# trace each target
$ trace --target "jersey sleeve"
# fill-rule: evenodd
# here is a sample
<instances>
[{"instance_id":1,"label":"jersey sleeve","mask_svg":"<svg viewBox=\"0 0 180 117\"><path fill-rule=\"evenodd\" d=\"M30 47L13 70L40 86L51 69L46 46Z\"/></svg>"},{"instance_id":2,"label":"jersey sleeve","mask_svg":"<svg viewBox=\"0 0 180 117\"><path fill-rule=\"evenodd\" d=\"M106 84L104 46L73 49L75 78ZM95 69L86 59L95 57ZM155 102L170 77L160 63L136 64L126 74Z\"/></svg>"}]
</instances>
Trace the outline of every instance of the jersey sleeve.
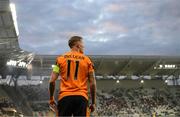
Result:
<instances>
[{"instance_id":1,"label":"jersey sleeve","mask_svg":"<svg viewBox=\"0 0 180 117\"><path fill-rule=\"evenodd\" d=\"M58 75L60 71L60 69L58 59L57 57L56 60L54 67L53 65L53 72L57 73Z\"/></svg>"},{"instance_id":2,"label":"jersey sleeve","mask_svg":"<svg viewBox=\"0 0 180 117\"><path fill-rule=\"evenodd\" d=\"M87 57L88 67L88 72L91 73L89 72L94 72L94 65L92 61L91 61L89 57Z\"/></svg>"}]
</instances>

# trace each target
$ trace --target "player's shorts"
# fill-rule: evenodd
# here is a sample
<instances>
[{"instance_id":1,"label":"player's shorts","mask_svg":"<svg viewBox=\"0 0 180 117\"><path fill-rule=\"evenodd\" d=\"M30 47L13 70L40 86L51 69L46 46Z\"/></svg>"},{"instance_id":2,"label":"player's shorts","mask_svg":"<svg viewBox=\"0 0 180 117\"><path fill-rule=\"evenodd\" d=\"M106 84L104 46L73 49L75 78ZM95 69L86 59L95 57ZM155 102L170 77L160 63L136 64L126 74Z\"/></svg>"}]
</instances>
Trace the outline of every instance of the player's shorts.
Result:
<instances>
[{"instance_id":1,"label":"player's shorts","mask_svg":"<svg viewBox=\"0 0 180 117\"><path fill-rule=\"evenodd\" d=\"M88 101L85 97L81 96L67 96L65 97L64 97L60 100L58 102L58 116L73 116L71 115L76 116L87 116L86 113L87 115Z\"/></svg>"}]
</instances>

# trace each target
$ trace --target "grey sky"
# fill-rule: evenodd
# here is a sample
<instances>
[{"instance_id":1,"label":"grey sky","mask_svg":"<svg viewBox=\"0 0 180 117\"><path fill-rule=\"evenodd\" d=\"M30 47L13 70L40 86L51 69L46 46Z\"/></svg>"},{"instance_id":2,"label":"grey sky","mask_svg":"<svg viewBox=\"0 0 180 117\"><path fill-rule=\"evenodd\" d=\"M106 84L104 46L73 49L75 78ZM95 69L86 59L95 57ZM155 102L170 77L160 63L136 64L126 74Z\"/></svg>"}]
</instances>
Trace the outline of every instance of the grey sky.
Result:
<instances>
[{"instance_id":1,"label":"grey sky","mask_svg":"<svg viewBox=\"0 0 180 117\"><path fill-rule=\"evenodd\" d=\"M25 50L39 54L61 54L65 51L69 50L67 43L68 39L73 35L83 35L86 48L85 53L91 55L180 55L180 0L12 0L16 5L18 19L18 23L20 34L19 39L20 47Z\"/></svg>"}]
</instances>

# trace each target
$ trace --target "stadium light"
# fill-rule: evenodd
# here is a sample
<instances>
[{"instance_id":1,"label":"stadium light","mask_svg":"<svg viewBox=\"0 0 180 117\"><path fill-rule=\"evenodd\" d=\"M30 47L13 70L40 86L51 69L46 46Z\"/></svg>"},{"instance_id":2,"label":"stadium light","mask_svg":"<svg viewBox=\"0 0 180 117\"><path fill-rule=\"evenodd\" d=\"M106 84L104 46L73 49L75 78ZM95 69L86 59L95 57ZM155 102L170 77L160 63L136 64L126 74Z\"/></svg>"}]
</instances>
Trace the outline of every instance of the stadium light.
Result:
<instances>
[{"instance_id":1,"label":"stadium light","mask_svg":"<svg viewBox=\"0 0 180 117\"><path fill-rule=\"evenodd\" d=\"M14 3L10 3L10 9L12 14L12 18L13 18L15 28L17 36L19 35L19 33L17 21L16 8Z\"/></svg>"},{"instance_id":2,"label":"stadium light","mask_svg":"<svg viewBox=\"0 0 180 117\"><path fill-rule=\"evenodd\" d=\"M52 68L56 67L54 66L56 65L51 65Z\"/></svg>"},{"instance_id":3,"label":"stadium light","mask_svg":"<svg viewBox=\"0 0 180 117\"><path fill-rule=\"evenodd\" d=\"M26 67L26 63L25 62L21 62L17 65L20 67L26 68L24 67Z\"/></svg>"},{"instance_id":4,"label":"stadium light","mask_svg":"<svg viewBox=\"0 0 180 117\"><path fill-rule=\"evenodd\" d=\"M165 64L161 64L156 67L153 68L156 69L177 69L178 68L177 65L173 64L167 64L163 65Z\"/></svg>"},{"instance_id":5,"label":"stadium light","mask_svg":"<svg viewBox=\"0 0 180 117\"><path fill-rule=\"evenodd\" d=\"M159 65L159 68L162 69L163 67L163 65Z\"/></svg>"},{"instance_id":6,"label":"stadium light","mask_svg":"<svg viewBox=\"0 0 180 117\"><path fill-rule=\"evenodd\" d=\"M167 65L169 64L165 65L165 68L169 69L173 69L177 66L171 64Z\"/></svg>"},{"instance_id":7,"label":"stadium light","mask_svg":"<svg viewBox=\"0 0 180 117\"><path fill-rule=\"evenodd\" d=\"M7 61L6 65L8 66L19 67L26 68L27 66L26 62L21 62L14 60L11 60Z\"/></svg>"},{"instance_id":8,"label":"stadium light","mask_svg":"<svg viewBox=\"0 0 180 117\"><path fill-rule=\"evenodd\" d=\"M39 83L42 84L43 82L41 79Z\"/></svg>"},{"instance_id":9,"label":"stadium light","mask_svg":"<svg viewBox=\"0 0 180 117\"><path fill-rule=\"evenodd\" d=\"M143 84L144 82L144 80L141 80L140 83Z\"/></svg>"},{"instance_id":10,"label":"stadium light","mask_svg":"<svg viewBox=\"0 0 180 117\"><path fill-rule=\"evenodd\" d=\"M8 60L6 64L9 66L16 66L17 65L17 61L11 60L9 62Z\"/></svg>"}]
</instances>

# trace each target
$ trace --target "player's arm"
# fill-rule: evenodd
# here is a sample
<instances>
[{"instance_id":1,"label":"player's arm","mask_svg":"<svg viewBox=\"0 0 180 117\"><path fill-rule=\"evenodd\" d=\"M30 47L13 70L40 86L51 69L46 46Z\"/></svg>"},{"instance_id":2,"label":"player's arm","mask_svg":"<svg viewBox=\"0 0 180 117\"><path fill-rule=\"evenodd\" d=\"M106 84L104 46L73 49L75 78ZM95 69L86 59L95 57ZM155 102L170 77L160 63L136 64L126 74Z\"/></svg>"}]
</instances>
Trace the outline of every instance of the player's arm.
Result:
<instances>
[{"instance_id":1,"label":"player's arm","mask_svg":"<svg viewBox=\"0 0 180 117\"><path fill-rule=\"evenodd\" d=\"M51 75L51 77L49 81L49 91L50 99L50 103L54 103L54 96L55 86L55 82L57 79L59 75L59 66L57 65L56 64L53 68Z\"/></svg>"},{"instance_id":2,"label":"player's arm","mask_svg":"<svg viewBox=\"0 0 180 117\"><path fill-rule=\"evenodd\" d=\"M91 109L92 107L91 111L93 112L95 108L96 100L96 82L95 75L94 71L93 71L89 73L89 79L90 87L90 91L92 100L92 104L91 107L92 105Z\"/></svg>"}]
</instances>

